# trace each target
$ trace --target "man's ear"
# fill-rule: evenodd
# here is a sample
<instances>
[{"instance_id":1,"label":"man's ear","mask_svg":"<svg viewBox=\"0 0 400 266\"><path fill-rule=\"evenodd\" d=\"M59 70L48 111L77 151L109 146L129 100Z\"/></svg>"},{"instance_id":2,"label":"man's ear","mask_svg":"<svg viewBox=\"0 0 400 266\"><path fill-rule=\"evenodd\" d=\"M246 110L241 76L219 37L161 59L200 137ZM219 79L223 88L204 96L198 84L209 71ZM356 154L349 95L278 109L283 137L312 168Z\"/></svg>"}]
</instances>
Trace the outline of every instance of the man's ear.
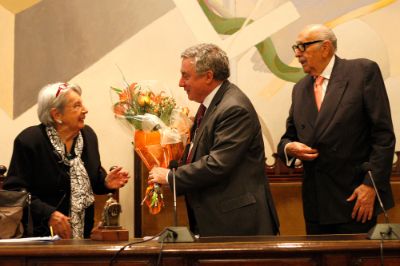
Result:
<instances>
[{"instance_id":1,"label":"man's ear","mask_svg":"<svg viewBox=\"0 0 400 266\"><path fill-rule=\"evenodd\" d=\"M322 43L322 47L320 47L324 50L322 52L324 57L326 58L330 58L331 56L331 54L334 49L333 45L330 41L326 40Z\"/></svg>"},{"instance_id":2,"label":"man's ear","mask_svg":"<svg viewBox=\"0 0 400 266\"><path fill-rule=\"evenodd\" d=\"M214 73L210 70L209 70L205 73L206 77L206 81L209 85L212 81L213 82L214 77Z\"/></svg>"}]
</instances>

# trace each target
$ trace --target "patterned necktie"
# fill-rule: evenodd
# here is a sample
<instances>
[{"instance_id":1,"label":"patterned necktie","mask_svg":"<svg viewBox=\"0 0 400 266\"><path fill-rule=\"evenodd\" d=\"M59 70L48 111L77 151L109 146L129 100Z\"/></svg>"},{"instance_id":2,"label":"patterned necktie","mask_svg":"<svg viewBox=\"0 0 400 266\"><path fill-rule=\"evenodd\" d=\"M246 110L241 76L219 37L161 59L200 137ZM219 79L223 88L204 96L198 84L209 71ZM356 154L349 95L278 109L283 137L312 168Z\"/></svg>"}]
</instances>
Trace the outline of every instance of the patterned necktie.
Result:
<instances>
[{"instance_id":1,"label":"patterned necktie","mask_svg":"<svg viewBox=\"0 0 400 266\"><path fill-rule=\"evenodd\" d=\"M324 80L324 77L320 76L318 76L315 81L314 84L314 91L315 99L318 110L319 111L321 106L322 100L322 84Z\"/></svg>"},{"instance_id":2,"label":"patterned necktie","mask_svg":"<svg viewBox=\"0 0 400 266\"><path fill-rule=\"evenodd\" d=\"M205 105L201 104L199 107L197 112L195 116L195 123L193 126L191 134L192 142L193 140L197 130L199 127L206 111L206 109L207 109ZM186 163L190 163L191 162L192 154L192 144L191 142L187 158L186 159Z\"/></svg>"},{"instance_id":3,"label":"patterned necktie","mask_svg":"<svg viewBox=\"0 0 400 266\"><path fill-rule=\"evenodd\" d=\"M204 116L205 112L207 108L206 109L205 105L201 104L199 107L195 117L196 117L196 129L199 128L199 127Z\"/></svg>"}]
</instances>

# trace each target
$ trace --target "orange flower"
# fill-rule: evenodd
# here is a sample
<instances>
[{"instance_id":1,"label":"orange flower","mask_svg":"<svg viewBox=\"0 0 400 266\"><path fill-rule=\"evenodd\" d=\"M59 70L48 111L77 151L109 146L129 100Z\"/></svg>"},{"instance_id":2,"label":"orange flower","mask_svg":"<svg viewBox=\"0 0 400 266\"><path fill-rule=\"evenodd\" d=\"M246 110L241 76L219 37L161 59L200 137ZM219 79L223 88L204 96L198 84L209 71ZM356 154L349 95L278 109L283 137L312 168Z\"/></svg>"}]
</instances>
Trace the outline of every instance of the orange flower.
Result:
<instances>
[{"instance_id":1,"label":"orange flower","mask_svg":"<svg viewBox=\"0 0 400 266\"><path fill-rule=\"evenodd\" d=\"M129 85L128 89L131 94L133 95L135 92L135 88L136 90L137 83L131 83L133 84Z\"/></svg>"},{"instance_id":2,"label":"orange flower","mask_svg":"<svg viewBox=\"0 0 400 266\"><path fill-rule=\"evenodd\" d=\"M126 90L122 91L119 95L119 98L120 102L128 102L130 98L130 95L128 91Z\"/></svg>"},{"instance_id":3,"label":"orange flower","mask_svg":"<svg viewBox=\"0 0 400 266\"><path fill-rule=\"evenodd\" d=\"M123 105L124 104L118 103L114 105L114 113L117 115L124 115L125 113L125 109Z\"/></svg>"}]
</instances>

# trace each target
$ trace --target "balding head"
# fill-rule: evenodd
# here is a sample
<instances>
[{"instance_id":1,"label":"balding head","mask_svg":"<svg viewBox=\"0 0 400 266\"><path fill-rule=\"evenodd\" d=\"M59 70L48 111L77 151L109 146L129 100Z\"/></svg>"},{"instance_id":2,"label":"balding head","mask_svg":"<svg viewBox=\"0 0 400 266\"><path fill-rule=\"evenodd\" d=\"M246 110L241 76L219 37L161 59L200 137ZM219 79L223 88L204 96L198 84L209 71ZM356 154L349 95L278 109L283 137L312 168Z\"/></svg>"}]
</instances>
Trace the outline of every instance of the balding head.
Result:
<instances>
[{"instance_id":1,"label":"balding head","mask_svg":"<svg viewBox=\"0 0 400 266\"><path fill-rule=\"evenodd\" d=\"M296 43L293 47L295 54L299 61L302 65L304 72L305 72L313 76L319 76L325 68L329 63L336 50L337 42L336 37L332 30L324 25L320 24L313 24L305 27L299 34L297 38Z\"/></svg>"},{"instance_id":2,"label":"balding head","mask_svg":"<svg viewBox=\"0 0 400 266\"><path fill-rule=\"evenodd\" d=\"M337 49L337 39L334 33L331 29L326 26L322 24L310 24L304 28L302 32L308 32L308 34L312 34L315 37L320 40L329 40L334 48L334 51L338 50Z\"/></svg>"}]
</instances>

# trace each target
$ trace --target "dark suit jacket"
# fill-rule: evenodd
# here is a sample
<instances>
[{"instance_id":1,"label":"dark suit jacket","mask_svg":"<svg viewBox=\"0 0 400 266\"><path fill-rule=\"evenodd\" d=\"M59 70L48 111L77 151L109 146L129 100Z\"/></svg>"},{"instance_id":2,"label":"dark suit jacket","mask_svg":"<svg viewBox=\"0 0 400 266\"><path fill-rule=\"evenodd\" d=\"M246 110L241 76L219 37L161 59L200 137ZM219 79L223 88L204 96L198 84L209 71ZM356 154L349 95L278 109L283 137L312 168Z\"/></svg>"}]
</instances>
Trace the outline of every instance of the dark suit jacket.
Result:
<instances>
[{"instance_id":1,"label":"dark suit jacket","mask_svg":"<svg viewBox=\"0 0 400 266\"><path fill-rule=\"evenodd\" d=\"M209 106L193 141L192 155L192 162L178 168L176 172L176 188L178 194L185 194L188 207L190 224L193 231L197 225L200 236L227 235L264 235L277 233L278 221L268 184L267 178L264 173L265 159L264 148L261 129L257 114L250 101L240 89L226 80L219 89ZM169 179L169 184L173 184L171 173Z\"/></svg>"},{"instance_id":2,"label":"dark suit jacket","mask_svg":"<svg viewBox=\"0 0 400 266\"><path fill-rule=\"evenodd\" d=\"M29 127L21 132L15 139L13 153L6 179L4 185L4 189L12 190L24 188L31 193L32 197L31 207L35 236L46 236L50 235L48 224L49 216L56 210L61 211L64 215L69 216L70 208L70 184L69 167L62 163L55 151L45 131L45 125L41 125ZM108 190L104 184L104 180L106 173L101 166L97 137L95 133L89 126L85 126L81 131L83 136L84 146L81 158L89 175L92 188L95 194L104 194L112 191ZM94 221L94 209L92 204L85 212L85 238L89 237Z\"/></svg>"},{"instance_id":3,"label":"dark suit jacket","mask_svg":"<svg viewBox=\"0 0 400 266\"><path fill-rule=\"evenodd\" d=\"M371 186L371 181L361 170L361 165L365 162L369 162L378 188L385 207L390 208L394 205L390 182L390 177L393 160L395 141L388 98L380 70L376 63L366 59L347 60L336 57L336 59L328 85L326 94L319 113L315 103L313 91L313 78L308 75L295 85L292 95L292 103L287 121L287 128L278 146L278 153L281 159L285 161L284 146L291 141L298 141L319 150L319 157L313 161L304 162L303 199L304 213L306 221L317 222L324 224L345 223L351 221L351 213L355 202L345 202L356 187L363 183ZM376 201L375 208L375 214L382 212Z\"/></svg>"}]
</instances>

